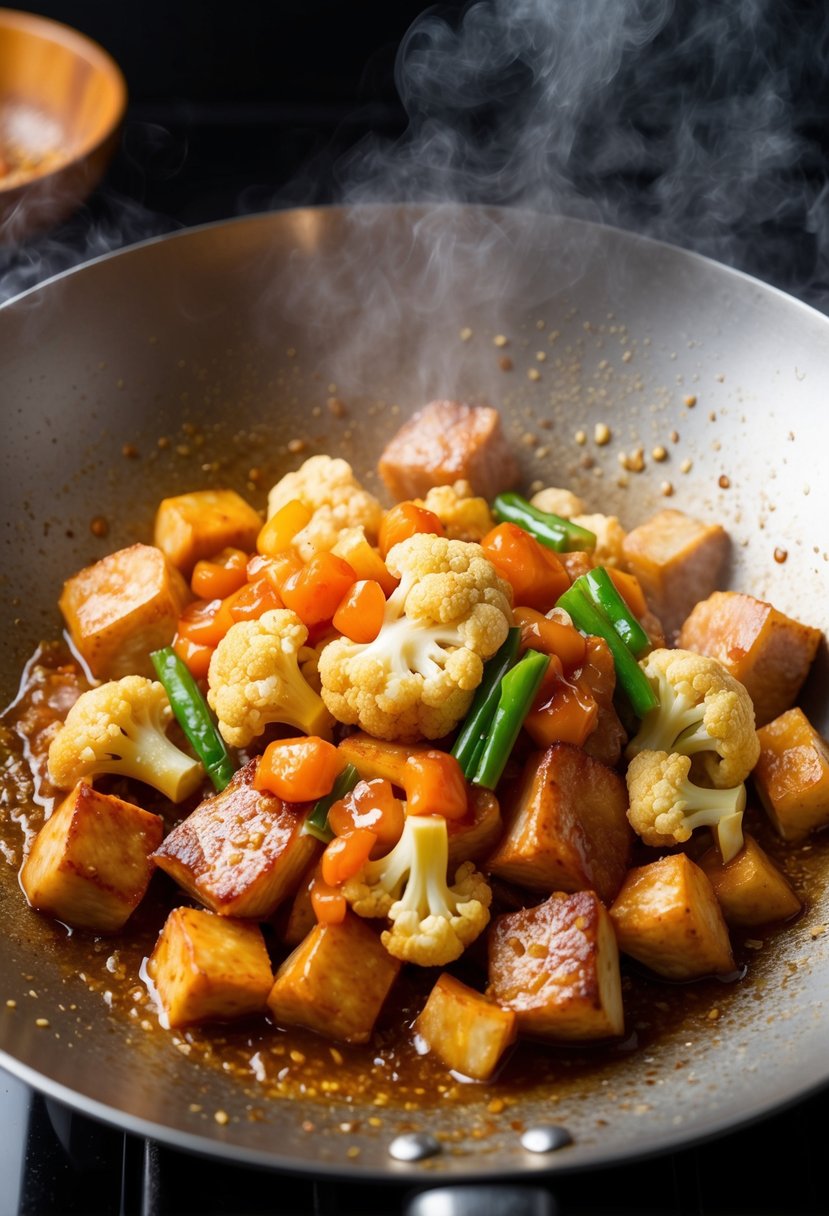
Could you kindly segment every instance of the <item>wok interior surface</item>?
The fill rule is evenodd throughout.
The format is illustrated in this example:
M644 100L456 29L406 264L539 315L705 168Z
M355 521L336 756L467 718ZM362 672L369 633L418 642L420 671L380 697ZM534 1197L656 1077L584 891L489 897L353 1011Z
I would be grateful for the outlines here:
M730 583L821 629L829 631L828 484L821 471L829 429L824 411L829 350L829 320L773 289L693 255L611 229L519 212L462 207L291 210L185 232L124 251L45 284L0 310L0 355L6 435L1 452L4 555L0 592L2 701L13 699L22 665L40 640L60 636L56 602L63 578L110 550L149 537L158 498L202 486L231 484L261 506L270 483L314 451L342 454L373 487L376 456L405 416L430 398L455 396L499 406L529 482L570 485L597 510L617 513L627 526L667 504L726 524L734 541ZM262 1101L253 1075L247 1084L184 1056L167 1036L148 1035L116 1013L79 976L88 946L26 908L13 867L2 865L0 1063L40 1089L105 1120L161 1141L267 1167L377 1175L516 1173L527 1170L581 1170L676 1148L749 1122L825 1084L829 1076L829 1023L823 1002L829 983L829 899L824 894L825 844L812 849L813 897L804 917L758 956L752 982L728 986L716 1019L693 1018L666 1032L648 1057L622 1051L584 1082L529 1091L500 1119L488 1112L470 1085L468 1100L415 1113L357 1108L340 1099ZM415 1124L445 1137L446 1151L423 1166L391 1162L387 1149L394 1134ZM572 1146L547 1158L524 1151L514 1128L519 1123L562 1123L573 1135ZM801 699L819 731L829 731L825 644ZM648 468L623 474L617 455L642 446ZM612 428L613 442L600 449L591 440L597 421ZM105 539L93 536L89 521L102 515L110 526ZM332 395L348 406L340 419L326 405ZM657 443L670 449L663 464L649 459ZM305 441L302 455L287 450L292 438Z

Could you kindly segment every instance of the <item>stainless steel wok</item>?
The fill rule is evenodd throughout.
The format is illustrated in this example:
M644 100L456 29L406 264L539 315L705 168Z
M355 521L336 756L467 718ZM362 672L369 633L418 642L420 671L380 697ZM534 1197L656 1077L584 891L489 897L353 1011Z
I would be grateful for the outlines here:
M459 396L500 406L530 482L571 485L599 510L617 512L628 525L667 503L727 523L734 541L731 582L809 623L829 630L829 478L826 474L829 320L779 292L700 257L611 229L514 211L443 207L290 210L194 230L142 244L55 279L0 308L0 397L4 427L0 456L3 538L0 691L11 700L21 666L37 642L61 630L55 603L63 578L110 549L148 536L157 498L202 484L231 484L249 494L248 471L260 468L262 486L313 451L339 452L370 477L381 446L405 415L432 396ZM166 1037L141 1035L80 980L85 946L25 907L11 866L0 867L0 1065L69 1105L157 1140L265 1167L430 1179L592 1168L669 1150L733 1129L806 1095L829 1081L829 893L819 894L797 926L757 957L755 982L726 993L716 1025L698 1017L665 1034L646 1064L635 1052L597 1069L589 1084L527 1093L504 1121L489 1118L474 1094L452 1111L437 1107L418 1118L430 1131L452 1133L451 1148L423 1165L392 1161L387 1146L409 1116L394 1110L360 1110L339 1101L256 1101L256 1088L185 1058ZM574 1142L549 1157L528 1153L510 1124L516 1120L566 1125ZM822 732L829 731L829 684L824 646L802 699ZM645 471L625 471L618 457L642 447ZM827 845L817 842L808 864L829 876ZM109 536L97 540L88 526L95 515L109 520ZM607 447L592 442L597 421L613 430ZM326 404L332 395L347 403L347 416L336 418ZM302 455L285 449L293 438L308 444ZM669 453L664 463L650 457L660 443Z

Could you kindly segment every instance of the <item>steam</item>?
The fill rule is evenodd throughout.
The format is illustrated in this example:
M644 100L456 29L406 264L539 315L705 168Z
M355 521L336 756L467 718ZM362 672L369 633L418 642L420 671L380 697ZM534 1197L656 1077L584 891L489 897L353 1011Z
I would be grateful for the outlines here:
M407 133L397 142L367 137L339 162L337 169L341 201L448 201L508 205L602 221L693 249L789 289L819 304L827 304L827 184L819 138L821 114L806 101L823 89L829 63L829 11L821 6L795 13L775 0L699 0L693 5L676 5L669 0L478 0L465 9L456 26L433 11L416 20L401 44L396 65L397 87L410 119Z

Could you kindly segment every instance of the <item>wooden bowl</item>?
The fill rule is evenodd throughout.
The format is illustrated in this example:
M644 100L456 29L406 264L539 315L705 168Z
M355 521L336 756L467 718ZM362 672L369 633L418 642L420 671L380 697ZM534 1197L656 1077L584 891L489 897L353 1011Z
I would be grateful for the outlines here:
M39 16L0 7L0 244L16 245L33 233L53 226L70 215L97 185L114 151L126 105L127 93L124 77L115 62L99 45L67 26Z

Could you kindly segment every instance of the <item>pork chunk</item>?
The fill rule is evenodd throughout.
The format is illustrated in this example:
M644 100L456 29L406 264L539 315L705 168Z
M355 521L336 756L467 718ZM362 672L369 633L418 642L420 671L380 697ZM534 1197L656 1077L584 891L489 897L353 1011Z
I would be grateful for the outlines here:
M633 836L627 818L628 801L625 780L610 768L571 744L559 743L529 756L519 785L507 795L503 807L506 829L501 842L484 867L497 877L535 891L566 891L593 890L608 904L618 893L627 869Z
M696 605L682 625L677 643L680 647L711 656L723 663L733 676L745 686L753 701L757 726L761 727L791 708L808 673L822 636L820 630L803 624L779 612L771 604L743 593L728 591L716 591Z
M759 729L760 756L753 772L754 785L766 811L780 836L785 840L802 841L813 831L829 827L829 746L799 707L794 707Z
M559 1041L582 1041L608 1038L623 1034L624 1019L617 943L608 913L594 892L583 891L573 894L555 893L540 906L502 915L496 919L489 933L489 982L486 994L501 1007L514 1010L519 1033Z
M155 543L166 555L170 561L188 577L198 559L211 557L226 547L234 547L249 551L253 550L263 522L260 514L236 492L228 489L217 489L191 492L162 500L157 510L154 533Z
M627 534L623 543L623 558L627 569L637 577L650 607L659 619L668 637L672 636L680 627L695 603L716 589L728 555L730 539L721 525L705 523L675 509L663 509Z
M319 842L300 831L308 806L288 803L273 795L254 789L253 781L259 760L257 756L235 774L225 790L207 798L173 829L153 855L154 863L180 884L190 895L220 915L267 919L298 887L305 868L320 850Z
M180 615L191 597L189 589L180 573L159 548L139 543L108 555L65 581L59 604L73 642L94 676L101 680L117 679L132 673L154 678L154 670L148 654L153 650L167 645L172 641Z
M414 414L388 443L379 461L378 471L391 497L396 501L422 497L435 485L451 485L459 480L469 481L475 495L491 500L498 493L515 485L519 477L519 468L502 430L499 413L491 407L470 405L456 401L439 400L432 402Z
M728 925L752 927L787 920L797 915L801 909L801 901L784 875L752 836L745 835L743 849L727 863L723 862L718 849L714 845L701 856L698 863L711 882Z
M733 971L735 965L725 920L711 883L702 869L682 853L669 855L630 871L610 911L621 951L636 959L657 974L672 980L690 980Z
M143 897L154 871L149 856L161 841L164 826L161 817L111 795L101 793L85 782L80 782L53 812L38 834L20 873L21 884L32 907L72 926L100 932L119 931Z

